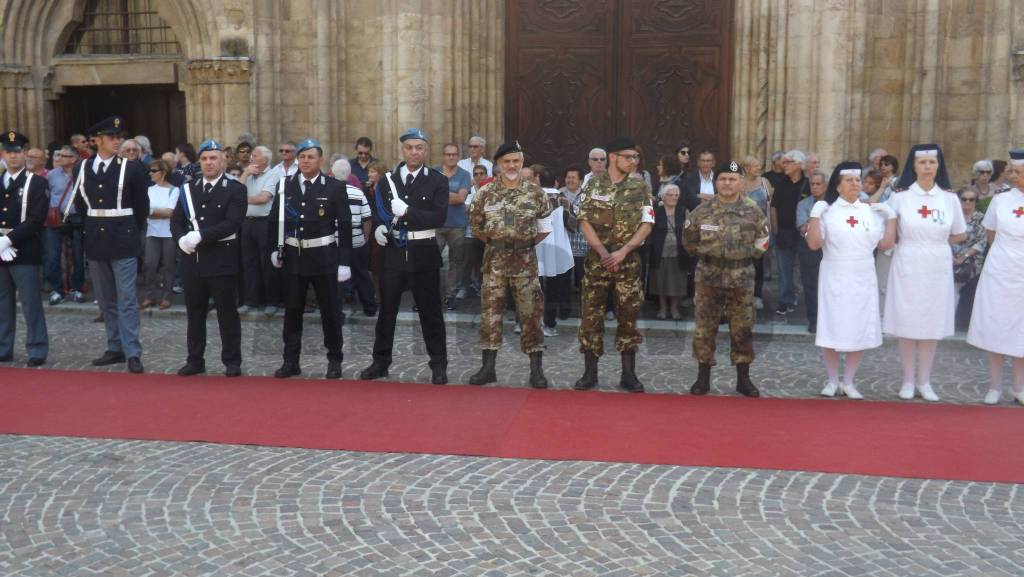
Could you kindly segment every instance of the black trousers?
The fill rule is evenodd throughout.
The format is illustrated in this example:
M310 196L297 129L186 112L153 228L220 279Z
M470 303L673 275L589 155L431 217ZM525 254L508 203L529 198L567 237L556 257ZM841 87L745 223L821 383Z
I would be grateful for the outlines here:
M305 296L309 287L313 287L320 314L325 346L328 360L341 362L343 358L342 348L343 344L341 312L337 279L335 274L312 276L285 275L286 290L289 297L285 302L290 305L294 303L298 306L285 306L283 338L285 344L283 357L286 363L298 363L301 351L303 317L305 306ZM294 294L301 295L299 299L290 298Z
M805 242L801 239L797 247L797 253L808 321L810 326L816 327L818 307L818 284L820 264L823 257L823 250L811 251Z
M264 305L276 306L281 299L278 273L269 260L272 250L268 229L271 221L267 218L258 219L247 218L242 222L241 235L241 248L244 283L244 304L253 307Z
M367 243L361 247L350 250L351 260L350 266L352 278L343 285L347 292L351 291L357 295L364 312L376 311L377 305L374 286L370 276L369 265L369 254L370 248Z
M976 276L967 281L959 290L959 298L955 312L955 326L956 330L966 331L969 327L972 314L975 295L980 278L980 276Z
M440 270L436 269L414 272L391 270L385 268L380 279L381 302L376 326L373 353L373 362L387 366L391 365L395 328L402 295L407 289L411 291L418 311L425 346L430 359L429 364L431 368L447 366L446 335L440 291Z
M557 315L559 311L563 311L568 315L571 311L570 296L572 279L575 272L571 269L554 277L543 277L544 305L543 323L547 328L554 328L557 323Z
M237 309L237 275L229 275L201 278L194 274L185 273L183 277L183 287L187 316L187 351L189 364L205 366L204 356L207 340L206 322L208 315L208 301L212 298L216 309L222 348L221 359L225 366L241 366L241 328L239 315Z

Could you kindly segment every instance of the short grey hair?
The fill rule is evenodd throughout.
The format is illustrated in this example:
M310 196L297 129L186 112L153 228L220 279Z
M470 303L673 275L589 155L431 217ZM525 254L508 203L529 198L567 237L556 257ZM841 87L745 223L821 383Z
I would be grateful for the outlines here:
M797 149L793 149L785 153L783 156L784 159L788 159L793 161L800 165L802 169L805 165L807 157L803 152Z
M977 176L980 172L985 171L992 173L994 170L993 166L992 161L985 159L975 162L972 168L972 176Z
M119 152L125 149L129 144L135 144L141 151L142 149L141 145L134 139L125 139L121 144L119 148Z
M830 175L823 170L819 169L814 169L807 177L809 182L811 178L818 176L822 178L825 184L827 185L830 179Z
M346 181L351 174L351 165L349 159L342 157L344 158L339 158L333 161L331 165L331 171L334 177L339 180Z
M881 148L876 148L870 152L868 156L869 161L873 161L877 158L880 158L884 156L888 155L888 153L885 149Z
M69 154L74 155L77 159L77 151L70 145L63 145L58 151L63 154Z
M596 152L599 152L604 154L607 155L606 151L602 148L594 148L589 151L588 156L588 157Z
M776 151L772 153L771 157L771 161L774 162L781 160L785 155L785 151Z
M478 135L474 135L469 138L468 143L471 144L479 144L486 147L486 140L482 137Z
M273 159L273 154L269 147L262 145L253 146L252 153L254 155L258 153L264 158L269 161Z
M146 136L142 135L138 135L133 138L139 145L141 149L144 154L152 155L153 151L152 152L151 141Z
M658 198L663 198L664 194L671 190L675 190L678 194L682 194L678 185L672 184L665 184L658 193Z

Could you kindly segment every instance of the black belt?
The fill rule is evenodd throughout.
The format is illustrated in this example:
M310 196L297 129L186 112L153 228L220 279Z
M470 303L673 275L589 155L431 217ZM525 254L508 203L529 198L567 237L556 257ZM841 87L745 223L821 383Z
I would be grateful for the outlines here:
M534 245L533 241L518 241L497 240L488 242L489 246L496 250L523 250L532 249Z
M749 258L737 259L731 259L709 256L702 256L701 259L703 263L714 267L734 269L744 268L753 264L753 260Z
M247 220L267 220L271 217L267 216L259 216L255 217L247 216L244 218Z

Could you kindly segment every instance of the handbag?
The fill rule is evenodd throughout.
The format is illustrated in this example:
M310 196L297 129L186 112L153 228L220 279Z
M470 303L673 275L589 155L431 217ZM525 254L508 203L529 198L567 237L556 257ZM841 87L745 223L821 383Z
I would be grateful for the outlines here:
M58 206L48 208L45 224L46 228L61 228L63 225L63 214L60 208L63 204L74 182L73 179L69 179L65 189L57 205Z

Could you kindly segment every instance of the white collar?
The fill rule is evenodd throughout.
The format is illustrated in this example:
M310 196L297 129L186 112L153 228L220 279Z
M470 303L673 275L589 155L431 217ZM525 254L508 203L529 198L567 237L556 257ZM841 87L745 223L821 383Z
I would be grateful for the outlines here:
M426 175L426 166L422 165L414 171L410 171L406 165L402 165L402 168L400 172L404 180L407 176L411 174L413 176L414 180L419 174L422 170Z
M117 155L113 155L105 160L97 154L96 160L93 165L94 173L102 163L105 169L113 162Z
M714 178L714 172L712 171L709 176L709 177L705 179L703 175L698 169L698 176L702 182L712 182Z
M840 206L845 206L858 208L864 205L859 199L851 203L840 197L834 202Z
M26 171L26 167L23 166L17 173L12 174L8 171L3 172L8 178L7 182L9 183L12 182L18 178L22 174Z
M215 186L219 180L220 181L224 176L224 173L221 173L221 174L217 176L215 180L208 180L204 175L203 179L204 189L206 184L210 184L211 186Z
M937 184L933 184L933 187L929 190L924 190L919 184L916 180L910 187L920 194L927 196L935 196L941 189Z
M301 172L297 172L295 176L299 179L301 185L304 186L307 180L312 183L317 182L321 178L322 174L318 172L318 174L312 178L306 178Z

